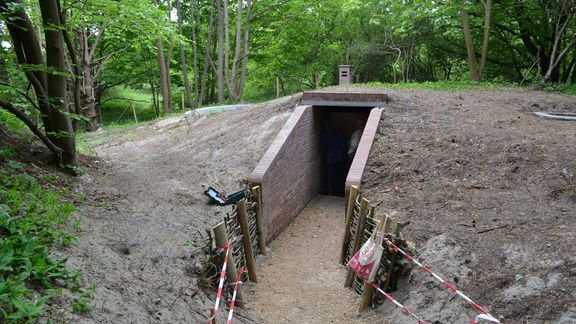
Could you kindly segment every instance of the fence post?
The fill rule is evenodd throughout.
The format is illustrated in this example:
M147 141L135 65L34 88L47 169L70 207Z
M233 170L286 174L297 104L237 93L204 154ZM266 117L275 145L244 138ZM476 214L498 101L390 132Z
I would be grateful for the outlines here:
M394 271L394 267L396 262L397 257L397 253L398 253L396 249L392 249L390 259L390 264L386 278L383 289L387 290L390 284L390 281ZM397 225L394 241L393 243L397 245L398 247L398 237L400 232L400 228L398 224ZM391 227L394 220L393 218L390 218L390 223L389 221L388 227Z
M225 222L221 222L213 228L213 231L215 236L217 247L223 248L227 245L229 239L226 230ZM229 283L235 282L237 275L237 269L234 260L232 246L229 246L230 252L228 257L227 270L227 275ZM242 287L239 287L237 292L238 306L244 309L244 303L242 291Z
M360 248L363 240L367 214L368 214L368 210L370 202L364 197L362 200L358 222L356 232L356 236L354 242L353 249L354 253ZM347 277L345 283L345 287L351 287L353 282L354 274L352 270L348 269Z
M255 196L257 205L256 213L256 217L257 231L260 254L266 255L266 241L265 237L266 237L264 228L262 224L262 210L261 201L262 203L261 194L261 186L256 186L252 188L252 194Z
M215 318L216 313L214 309L211 309L210 312L210 316L212 317L211 324L216 324L216 316Z
M130 102L130 104L132 108L134 119L136 124L138 124L138 120L136 111L134 106L132 102Z
M255 266L254 255L251 242L250 231L247 216L246 203L246 199L241 199L236 205L237 214L239 221L242 234L242 238L246 263L248 270L249 279L253 282L257 282L256 268Z
M345 263L347 246L348 246L348 242L350 238L350 225L352 218L355 206L356 198L360 193L358 187L353 185L350 190L349 195L348 205L347 206L345 222L344 233L342 241L342 247L340 259L340 263L343 264Z

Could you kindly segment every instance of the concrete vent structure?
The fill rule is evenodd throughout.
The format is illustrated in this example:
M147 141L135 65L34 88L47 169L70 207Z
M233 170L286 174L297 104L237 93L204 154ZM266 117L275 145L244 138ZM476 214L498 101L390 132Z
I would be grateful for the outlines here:
M354 67L351 65L339 65L339 85L345 85L352 84L353 82Z
M250 183L261 187L262 220L267 244L285 229L310 201L314 196L327 193L322 190L326 183L327 173L323 163L322 136L324 122L328 119L342 127L347 136L353 132L352 128L345 125L355 119L363 121L364 128L358 148L346 171L345 180L341 185L347 188L341 192L348 192L350 186L360 184L364 170L383 109L378 108L387 102L388 96L381 94L357 94L308 92L303 94L303 106L297 106L270 147L254 169L249 179Z

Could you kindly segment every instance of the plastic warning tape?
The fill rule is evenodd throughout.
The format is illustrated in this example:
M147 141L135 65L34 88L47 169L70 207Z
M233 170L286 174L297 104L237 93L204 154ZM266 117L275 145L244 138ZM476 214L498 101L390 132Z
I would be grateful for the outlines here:
M487 310L464 294L453 285L448 282L433 272L427 267L421 263L416 259L412 256L401 249L388 239L384 237L384 242L391 248L399 252L409 260L420 267L423 270L445 286L453 292L455 293L476 309L484 314L486 316L477 316L475 321L471 322L473 323L477 320L486 320L490 321L494 323L501 323L495 317L490 314Z
M415 318L418 322L418 324L431 324L412 312L407 307L403 305L399 302L391 295L385 292L374 282L373 283L372 281L371 286L379 292L383 294L383 295L397 306L403 310L403 312L404 312L410 316Z
M232 323L232 319L235 306L236 299L238 286L243 282L241 281L240 280L242 275L245 271L244 268L241 268L237 276L234 288L234 290L231 303L230 305L230 309L227 323L230 324Z
M214 310L212 317L208 319L207 324L209 324L211 320L215 318L217 314L222 294L223 290L224 283L226 275L226 271L229 253L231 244L232 244L232 240L230 240L224 247L225 253L225 257L223 262L217 294Z

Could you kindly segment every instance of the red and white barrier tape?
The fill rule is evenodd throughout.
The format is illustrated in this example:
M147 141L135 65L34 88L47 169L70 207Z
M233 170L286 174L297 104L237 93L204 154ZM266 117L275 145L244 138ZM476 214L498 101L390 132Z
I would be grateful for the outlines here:
M241 278L242 274L245 272L244 268L241 268L237 276L234 288L234 290L231 303L230 305L230 309L227 323L230 324L232 323L232 319L235 305L236 297L237 293L238 285L242 283Z
M416 259L412 256L401 249L388 239L384 237L384 242L391 248L396 250L403 255L409 260L419 266L424 271L429 274L453 292L455 293L479 311L484 313L476 317L476 318L472 323L479 320L484 320L489 321L495 323L500 323L500 321L490 314L487 310L477 303L472 300L460 291L453 285L449 283L439 276L433 272L427 267L421 263Z
M226 271L229 253L232 242L232 239L227 242L229 243L224 246L225 254L225 256L220 276L220 278L218 290L213 314L208 320L205 324L209 324L211 320L215 318L217 314L220 302L221 296L223 291L223 287L226 275Z
M391 295L383 291L375 282L370 282L371 286L379 292L383 294L383 295L397 306L403 310L403 312L404 312L410 316L415 318L418 322L418 324L431 324L418 316L411 311L405 306L400 303Z

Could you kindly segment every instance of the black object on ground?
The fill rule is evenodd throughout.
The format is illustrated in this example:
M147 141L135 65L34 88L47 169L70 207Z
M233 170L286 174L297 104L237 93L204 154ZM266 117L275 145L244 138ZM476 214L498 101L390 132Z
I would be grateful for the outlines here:
M226 196L225 193L222 193L210 186L207 190L204 191L204 194L210 197L211 201L217 205L222 206L234 204L244 198L248 199L250 196L250 191L247 189L242 190Z

